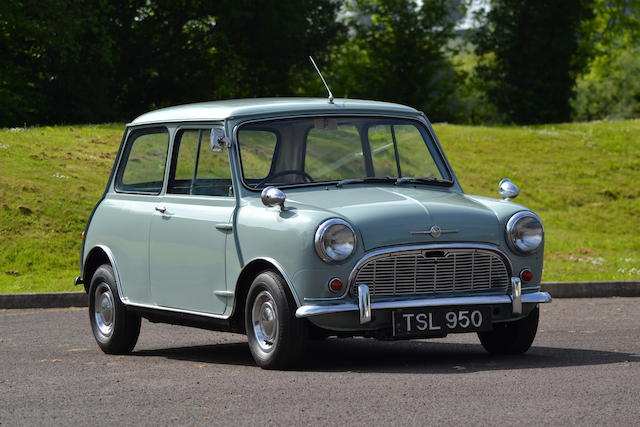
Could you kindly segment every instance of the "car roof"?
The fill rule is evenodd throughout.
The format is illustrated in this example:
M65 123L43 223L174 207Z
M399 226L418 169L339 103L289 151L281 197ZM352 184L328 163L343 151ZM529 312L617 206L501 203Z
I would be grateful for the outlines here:
M234 117L249 116L261 116L278 115L290 113L300 114L311 113L390 113L415 115L420 113L413 108L399 104L375 101L354 99L335 99L333 103L329 103L327 98L258 98L238 99L197 103L164 108L146 113L133 120L129 125L136 125L157 123L223 120Z

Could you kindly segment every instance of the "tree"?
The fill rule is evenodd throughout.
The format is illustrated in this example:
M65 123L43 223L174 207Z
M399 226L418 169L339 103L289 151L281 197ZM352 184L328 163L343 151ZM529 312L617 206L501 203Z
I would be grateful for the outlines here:
M484 21L474 38L477 53L482 57L476 69L476 75L479 82L485 89L488 98L505 117L506 121L518 123L539 123L569 121L571 111L570 102L576 77L584 68L588 59L588 54L580 40L582 23L592 16L591 0L492 0Z
M608 60L606 62L594 61L588 74L578 79L576 86L576 96L572 103L574 110L574 118L578 120L613 119L620 119L640 117L640 52L633 48L626 48L607 53Z
M588 66L588 71L579 77L576 83L576 97L572 100L573 116L577 120L616 119L640 117L640 43L640 0L594 0L594 17L584 23L583 32L589 43L592 58Z
M585 37L592 56L597 61L606 61L612 53L620 49L636 47L640 44L640 0L592 0L593 14L592 18L584 22L581 30Z
M183 103L237 97L293 95L300 84L297 70L309 68L307 56L311 53L323 60L345 26L336 20L339 3L335 0L180 0L17 0L0 2L0 106L0 127L9 125L92 122L112 120L128 120L149 109Z
M112 117L112 97L113 57L112 42L107 33L108 0L44 0L36 2L28 1L0 2L0 51L4 52L0 57L0 125L14 125L37 122L82 122L94 117Z
M432 120L450 120L454 115L454 106L451 97L457 82L457 76L446 54L451 49L455 25L464 15L465 1L425 0L419 3L413 0L354 0L346 4L345 19L351 33L347 41L335 48L331 60L326 69L336 96L358 97L403 103L425 111Z

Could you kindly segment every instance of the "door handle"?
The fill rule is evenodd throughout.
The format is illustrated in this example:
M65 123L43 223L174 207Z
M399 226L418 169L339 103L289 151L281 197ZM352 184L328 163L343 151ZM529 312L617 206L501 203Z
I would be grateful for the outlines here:
M166 211L166 207L157 206L156 205L155 210L161 213L165 213Z

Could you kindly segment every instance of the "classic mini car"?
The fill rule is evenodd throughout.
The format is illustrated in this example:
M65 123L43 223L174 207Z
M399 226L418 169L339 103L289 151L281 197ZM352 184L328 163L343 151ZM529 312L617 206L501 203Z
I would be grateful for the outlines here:
M142 319L246 334L255 362L265 368L284 368L298 361L306 339L361 336L390 340L443 337L451 333L476 332L487 352L516 354L527 351L536 336L540 303L550 302L550 295L540 291L544 234L540 217L526 208L508 200L518 195L518 188L506 178L498 184L503 200L464 194L425 114L407 106L380 102L340 99L277 98L219 101L166 108L144 114L128 124L104 195L94 208L83 235L80 276L76 280L89 294L90 323L98 344L105 353L130 353L136 344Z

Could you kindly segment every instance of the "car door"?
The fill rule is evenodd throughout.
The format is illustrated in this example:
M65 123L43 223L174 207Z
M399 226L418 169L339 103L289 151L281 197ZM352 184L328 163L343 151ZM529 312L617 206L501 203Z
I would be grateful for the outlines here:
M164 126L133 129L128 135L126 143L114 181L113 188L99 206L92 222L91 234L92 245L102 245L112 252L121 283L122 297L133 303L146 304L150 302L148 259L149 230L154 208L158 203L163 185L170 140L168 131Z
M231 220L235 207L228 153L211 151L209 141L211 128L180 129L176 132L172 153L172 161L166 194L159 202L151 222L150 235L150 280L152 297L159 306L213 314L223 314L227 304L225 258L226 241L231 232Z

